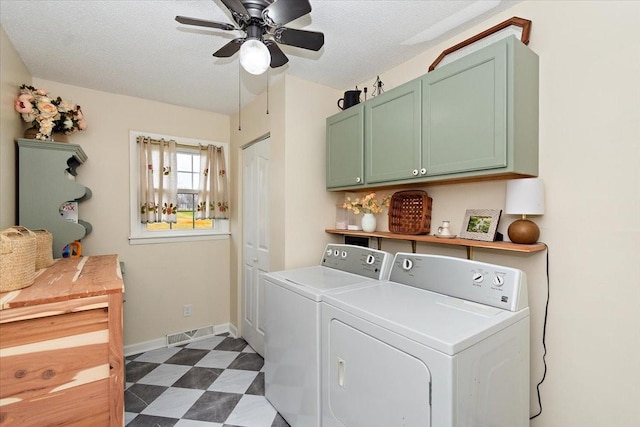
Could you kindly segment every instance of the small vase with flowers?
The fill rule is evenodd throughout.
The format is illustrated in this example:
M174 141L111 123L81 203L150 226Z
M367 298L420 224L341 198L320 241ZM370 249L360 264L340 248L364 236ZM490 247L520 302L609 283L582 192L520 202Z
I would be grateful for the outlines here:
M361 212L364 214L361 222L362 230L366 232L375 232L377 225L375 214L381 213L384 207L388 207L390 202L390 197L384 194L379 200L375 192L372 192L368 194L352 200L351 197L346 197L343 207L351 211L358 216Z

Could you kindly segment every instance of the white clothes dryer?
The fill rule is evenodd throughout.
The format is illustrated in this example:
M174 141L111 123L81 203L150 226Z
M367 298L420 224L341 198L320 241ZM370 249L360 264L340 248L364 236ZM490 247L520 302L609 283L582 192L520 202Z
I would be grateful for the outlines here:
M322 309L322 427L524 427L529 425L529 314L525 273L517 269L449 257L404 253L397 253L394 259L389 280L364 288L325 296Z
M359 246L338 244L329 244L323 253L320 265L298 269L267 273L265 277L265 396L292 427L320 427L320 370L321 366L320 321L320 307L322 299L327 295L376 284L383 279L388 279L392 257L389 253Z

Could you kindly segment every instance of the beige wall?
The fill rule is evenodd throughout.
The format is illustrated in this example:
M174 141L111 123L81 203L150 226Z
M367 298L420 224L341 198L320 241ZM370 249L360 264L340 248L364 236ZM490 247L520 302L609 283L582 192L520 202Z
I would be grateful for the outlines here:
M232 163L235 167L232 194L232 201L238 208L232 212L232 252L231 279L233 284L230 304L232 323L239 327L241 314L242 227L242 148L266 135L270 135L270 267L271 271L304 266L317 263L320 252L330 238L322 231L334 223L335 209L332 205L335 196L325 191L325 118L335 112L333 108L338 91L291 76L287 75L270 86L267 115L266 92L259 96L243 108L240 117L235 113L231 118ZM241 118L241 131L237 124Z
M321 254L330 237L323 230L335 226L335 195L326 192L326 154L326 117L337 112L336 101L340 93L321 85L314 84L292 76L286 76L286 118L285 187L286 203L284 237L285 235L285 268L290 269L309 265L320 261Z
M8 38L4 30L0 26L0 231L15 224L15 150L13 141L23 133L23 123L14 109L14 103L20 84L31 84L32 78L15 49Z
M229 120L227 116L71 86L35 78L33 84L81 105L87 118L88 130L70 136L70 142L80 144L89 158L79 170L78 180L92 190L93 198L81 204L81 216L93 224L93 232L83 239L83 254L117 253L126 266L125 277L126 288L124 310L125 323L124 334L125 347L163 338L166 334L211 325L227 327L229 322L230 277L229 273L230 253L230 239L182 243L139 245L129 245L129 129L184 137L229 142ZM183 317L182 306L190 303L194 309L192 317ZM13 146L13 135L2 140L3 151ZM3 192L14 185L12 176L10 181L2 185ZM8 96L3 90L3 97L15 98L15 85ZM20 121L19 116L13 112L9 121ZM15 205L11 199L12 210Z
M533 20L530 47L540 56L540 174L546 186L546 213L535 220L541 226L541 240L549 244L549 258L551 295L547 330L548 374L541 388L544 412L530 424L537 427L640 426L640 278L640 85L637 80L640 75L640 2L526 1L464 33L450 39L394 69L380 74L387 90L423 74L441 51L510 17L517 16ZM532 394L542 374L542 324L546 294L546 254L518 255L476 250L476 260L516 266L527 271L532 315ZM451 219L454 230L460 230L465 210L469 208L504 208L505 182L490 182L426 187L434 200L433 225ZM431 245L418 245L418 251L465 257L465 251ZM384 241L382 249L410 251L409 244ZM514 216L504 216L499 230L504 232ZM373 75L358 87L373 85ZM532 414L538 409L532 395Z

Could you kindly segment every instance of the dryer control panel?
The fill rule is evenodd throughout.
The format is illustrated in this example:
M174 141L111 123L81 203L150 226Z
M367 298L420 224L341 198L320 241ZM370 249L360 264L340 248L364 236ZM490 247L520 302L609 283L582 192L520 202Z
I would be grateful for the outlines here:
M457 258L433 255L408 253L397 253L394 259L389 280L398 283L462 299L513 311L517 311L528 307L528 296L526 274L519 269Z
M378 280L387 280L389 276L392 260L391 254L383 251L354 245L338 244L329 244L325 249L321 262L322 266Z

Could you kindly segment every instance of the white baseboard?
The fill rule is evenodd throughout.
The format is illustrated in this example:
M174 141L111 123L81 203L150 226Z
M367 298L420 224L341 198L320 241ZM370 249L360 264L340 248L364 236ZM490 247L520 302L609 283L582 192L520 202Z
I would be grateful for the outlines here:
M161 348L167 348L167 343L166 336L139 343L126 345L124 347L124 353L125 357ZM237 337L237 328L229 323L219 325L214 325L214 334L217 335L225 333L229 333L233 338Z
M235 338L238 338L238 331L237 327L232 324L227 324L229 334Z
M140 343L128 345L124 345L124 353L125 357L157 349L166 347L166 337L163 337L151 340Z

